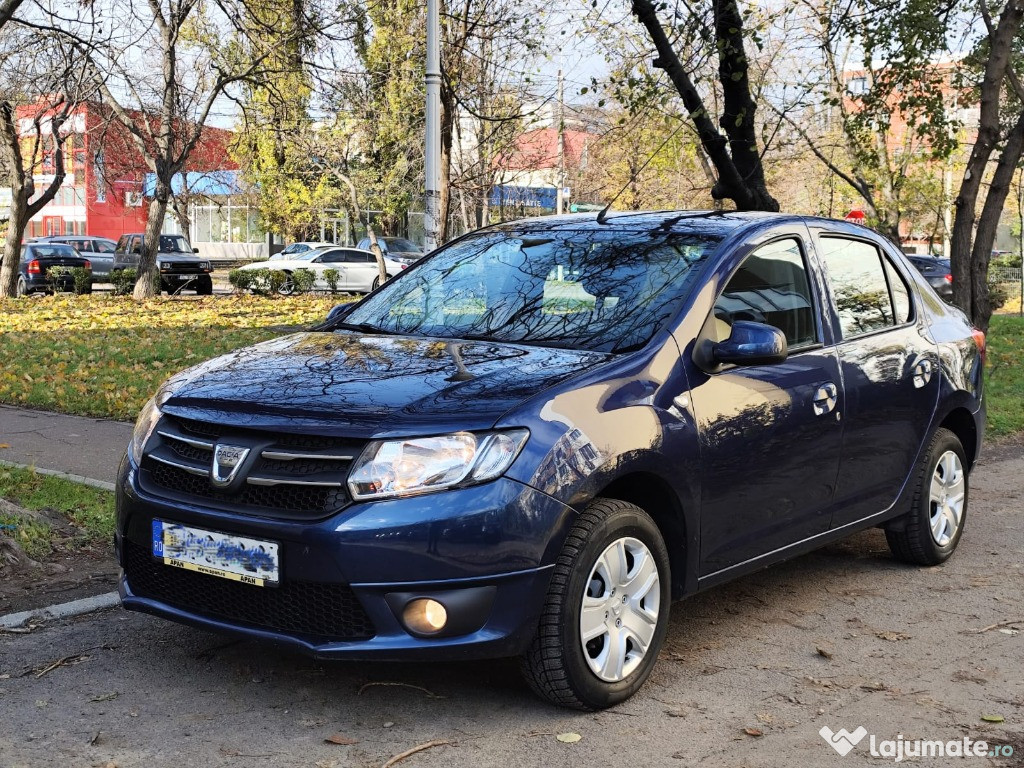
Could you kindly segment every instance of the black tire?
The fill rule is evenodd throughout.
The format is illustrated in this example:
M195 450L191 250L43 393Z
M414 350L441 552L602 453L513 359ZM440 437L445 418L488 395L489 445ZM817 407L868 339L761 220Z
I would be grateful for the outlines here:
M379 275L374 278L371 288L371 291L376 291L380 286L380 277Z
M27 283L23 275L18 277L16 288L16 297L23 297L29 295L30 291L28 290Z
M629 698L643 685L657 660L666 632L669 613L671 580L668 553L660 532L653 520L639 507L620 500L600 498L590 504L579 516L568 536L554 568L536 634L528 650L521 659L521 668L528 685L541 697L555 704L582 710L596 710L613 706ZM610 544L624 537L636 538L645 545L657 566L659 607L652 639L638 666L620 681L608 683L591 670L581 642L580 613L591 575L598 559Z
M924 566L934 566L947 560L956 549L967 521L969 493L969 479L968 464L961 442L954 433L944 428L939 428L933 436L918 466L915 491L910 510L895 526L886 529L886 539L893 554L897 559L907 563ZM932 499L931 489L933 479L942 474L938 462L949 452L953 452L959 460L963 483L963 503L958 523L946 542L940 544L932 530L932 517L938 510L938 505Z
M204 276L199 278L197 283L196 290L197 295L212 295L213 291L213 287L212 278L208 276Z

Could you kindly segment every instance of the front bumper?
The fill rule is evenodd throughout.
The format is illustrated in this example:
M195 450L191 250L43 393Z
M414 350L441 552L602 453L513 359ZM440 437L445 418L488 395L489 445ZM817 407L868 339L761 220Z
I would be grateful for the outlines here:
M124 607L207 629L273 642L320 658L370 658L384 660L491 658L521 654L533 636L555 560L576 513L537 490L505 478L479 486L409 498L351 505L325 520L307 522L262 518L171 502L145 490L136 467L126 458L122 465L117 492L118 522L115 542L122 570L119 589ZM151 558L150 528L153 517L219 531L275 541L280 543L281 587L254 587L200 574L186 574ZM445 595L472 595L473 611L464 633L448 637L417 637L406 630L399 619L400 605L413 596L446 599ZM364 629L332 636L321 620L324 611L337 609ZM303 623L305 615L314 617L313 625ZM300 616L298 623L280 618ZM271 595L262 590L282 590Z

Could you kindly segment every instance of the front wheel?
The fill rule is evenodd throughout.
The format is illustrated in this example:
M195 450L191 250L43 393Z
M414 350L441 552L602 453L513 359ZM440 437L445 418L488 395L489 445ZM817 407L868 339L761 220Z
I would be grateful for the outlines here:
M966 523L969 489L966 455L961 443L955 434L944 428L939 428L933 436L919 469L916 488L910 511L901 522L902 526L886 529L886 539L895 558L912 564L930 566L938 564L949 558L957 547Z
M644 510L627 502L611 499L597 499L581 514L569 534L556 563L536 635L521 663L524 676L534 692L553 703L583 710L594 710L613 706L629 698L642 686L655 664L666 632L670 600L669 557L660 530Z
M212 295L213 289L212 278L208 276L198 278L196 286L196 291L197 295Z

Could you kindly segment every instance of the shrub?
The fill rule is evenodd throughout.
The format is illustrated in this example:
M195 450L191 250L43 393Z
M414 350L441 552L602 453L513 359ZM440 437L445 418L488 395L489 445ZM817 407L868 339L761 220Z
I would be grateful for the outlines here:
M244 292L250 290L254 279L258 273L253 271L240 269L236 268L229 271L228 277L230 285L238 292Z
M62 280L62 278L71 274L71 268L62 266L55 266L48 269L46 273L49 291L56 293Z
M990 306L993 312L997 311L1010 300L1010 285L1005 283L990 281L988 286Z
M292 273L291 280L295 292L300 293L306 293L313 290L316 277L314 273L310 269L301 268L296 270Z
M337 292L339 280L340 280L340 271L334 268L328 268L322 273L324 279L327 283L330 291L333 294Z
M137 270L133 268L119 269L111 271L110 281L114 287L113 295L127 295L133 292L135 283L137 279Z
M88 270L83 267L74 267L70 271L74 284L74 294L79 295L90 294L92 291L92 275L91 270Z
M272 295L278 293L281 289L289 280L288 274L281 270L261 270L261 274L265 275L265 282L266 292Z

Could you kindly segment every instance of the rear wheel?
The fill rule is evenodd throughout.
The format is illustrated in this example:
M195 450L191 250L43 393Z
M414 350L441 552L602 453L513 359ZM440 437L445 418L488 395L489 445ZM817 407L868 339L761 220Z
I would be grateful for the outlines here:
M376 290L380 287L380 277L379 275L374 278L371 288L372 292Z
M27 296L29 292L26 279L22 276L19 276L16 287L16 296L20 297Z
M959 543L966 521L968 505L969 487L966 456L957 435L941 427L936 432L920 465L916 489L910 511L904 519L902 527L885 530L887 541L896 558L912 564L931 566L942 562L949 558Z
M658 527L642 509L626 502L600 498L588 506L572 528L555 566L537 632L521 663L525 679L536 693L555 704L586 710L606 708L626 700L643 685L657 659L666 632L670 599L670 577L668 553Z

